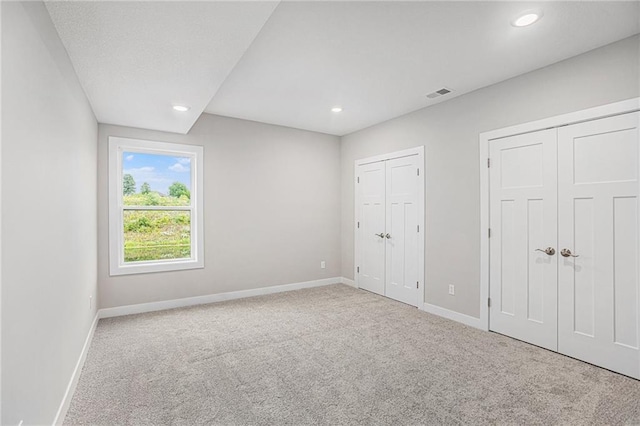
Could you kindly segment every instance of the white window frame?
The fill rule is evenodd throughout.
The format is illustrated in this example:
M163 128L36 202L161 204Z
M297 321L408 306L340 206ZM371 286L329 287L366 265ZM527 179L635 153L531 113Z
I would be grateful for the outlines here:
M204 268L203 213L203 146L198 146L133 139L111 136L109 140L109 260L111 276ZM123 205L122 173L123 169L123 155L125 151L130 152L187 157L191 158L191 206L149 206L139 207ZM191 257L186 259L176 259L130 262L124 263L124 235L123 218L125 210L180 210L189 211L191 215Z

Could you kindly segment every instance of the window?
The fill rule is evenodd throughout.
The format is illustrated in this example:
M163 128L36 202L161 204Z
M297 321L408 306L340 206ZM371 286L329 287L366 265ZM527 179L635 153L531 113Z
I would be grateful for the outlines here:
M203 268L203 183L202 159L203 147L111 137L109 137L109 223L110 275L118 275Z

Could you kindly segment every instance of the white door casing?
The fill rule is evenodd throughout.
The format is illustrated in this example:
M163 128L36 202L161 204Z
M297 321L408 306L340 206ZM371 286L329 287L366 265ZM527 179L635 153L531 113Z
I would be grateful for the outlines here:
M636 112L563 127L558 130L559 172L559 239L558 252L566 248L579 257L559 257L559 318L558 339L560 352L633 377L640 378L640 333L639 316L640 292L638 274L639 262L639 211L638 206L639 184L639 131L640 113Z
M355 161L355 256L354 275L356 286L421 308L424 303L424 217L425 199L424 146Z
M480 243L480 309L479 328L489 330L490 317L489 313L490 251L490 238L488 232L490 225L490 214L489 203L490 193L488 160L490 156L489 148L492 141L511 136L523 134L585 122L602 118L640 111L640 98L637 97L621 101L563 114L499 129L484 132L479 135L479 147L480 193L480 225L478 230Z
M490 325L491 330L523 340L551 350L557 350L557 252L557 154L556 129L551 129L491 141L490 196L491 226L490 253L490 295L492 302Z
M357 179L356 192L358 222L356 231L359 235L359 243L356 247L356 261L358 268L356 277L359 287L384 296L385 286L385 250L386 246L385 229L385 183L386 169L384 160L360 166Z
M419 169L419 164L417 156L409 156L386 161L386 277L385 295L413 306L418 306L418 255L419 226L418 191L420 178Z
M555 333L558 352L640 379L640 211L637 204L640 194L640 101L635 99L568 115L571 124L562 125L563 118L546 119L539 123L555 123L555 128L543 131L517 132L534 127L536 123L492 132L482 137L492 164L482 187L487 189L488 199L483 199L483 207L489 214L485 217L492 231L491 239L487 238L487 282L492 304L488 317L491 329L552 349L553 345L541 343L527 330L528 324L518 320L518 309L522 310L525 303L521 288L530 288L531 262L517 264L526 239L529 251L536 236L548 234L543 231L531 232L524 238L523 211L513 190L518 187L519 196L535 187L536 168L530 166L540 162L533 146L526 138L537 138L546 133L557 143L557 160L545 159L545 169L556 169L557 207L556 218L558 233L555 248L557 285L557 325ZM530 150L526 155L514 155L513 148ZM526 219L529 229L533 217L529 206ZM517 159L517 167L510 167L504 159ZM506 280L517 284L511 288L504 285L506 277L520 277ZM527 202L537 204L539 199L528 198ZM531 309L531 300L526 300L527 309ZM510 130L518 135L509 137Z

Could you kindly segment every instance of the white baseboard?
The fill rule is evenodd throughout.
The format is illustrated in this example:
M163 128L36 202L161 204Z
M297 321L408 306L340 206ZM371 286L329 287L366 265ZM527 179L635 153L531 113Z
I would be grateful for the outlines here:
M98 311L95 316L81 352L69 382L63 398L53 423L53 425L62 425L64 421L81 374L94 333L101 313Z
M431 304L425 303L420 307L420 310L446 318L473 327L486 331L487 331L487 325L482 323L481 319L457 312Z
M482 322L480 318L477 318L434 305L425 303L418 307L420 310L446 318L476 328L486 331L488 330L487 325ZM342 276L341 283L343 284L358 288L354 280Z
M341 277L341 283L352 287L357 288L355 281L351 279L349 279L345 277Z
M342 277L335 277L311 281L288 284L254 289L237 291L178 299L163 301L146 303L101 309L100 312L100 318L106 318L157 311L224 301L270 294L315 287L341 283Z

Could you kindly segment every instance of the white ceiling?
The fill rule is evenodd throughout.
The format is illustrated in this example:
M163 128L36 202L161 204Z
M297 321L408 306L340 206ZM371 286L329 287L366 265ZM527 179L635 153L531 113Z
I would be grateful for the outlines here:
M245 55L206 108L207 112L335 134L342 135L550 64L640 32L639 3L579 2L337 2L282 3L277 8ZM544 13L543 19L531 27L515 28L509 23L515 15L532 7L540 7ZM444 86L453 89L455 93L430 101L425 95ZM330 113L332 105L341 105L344 110L339 114Z
M445 1L407 2L257 2L49 2L47 6L100 122L186 133L202 111L333 134L342 135L553 63L640 32L640 2L449 2ZM518 13L531 8L543 9L544 18L532 27L516 28L509 23ZM452 94L430 101L425 95L444 86L454 90ZM185 102L193 107L186 115L172 111L171 102ZM337 115L329 110L339 104L345 110Z
M46 5L99 122L181 133L187 133L218 89L256 36L278 3L273 1L249 2L177 2L47 1ZM184 114L172 110L172 103L185 103L192 109Z

